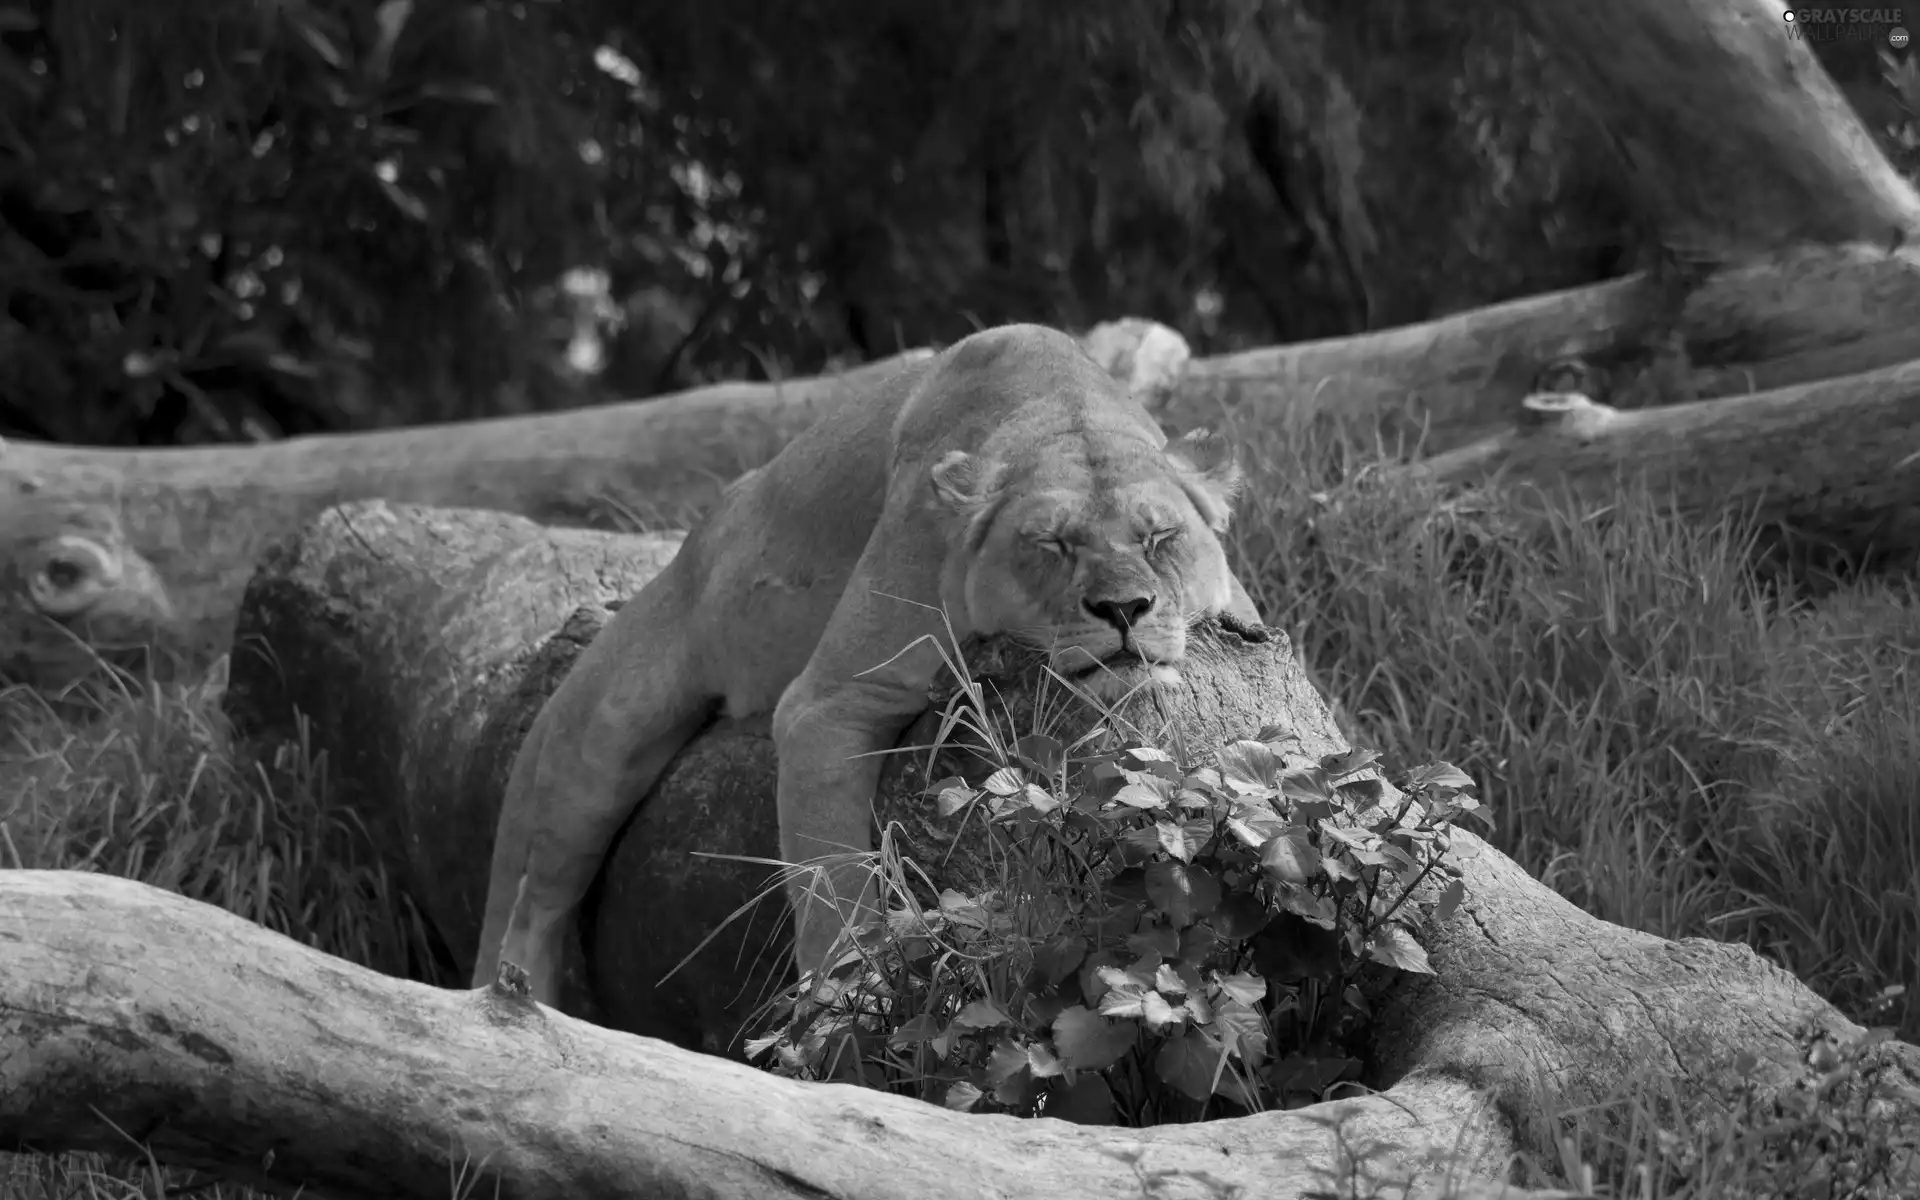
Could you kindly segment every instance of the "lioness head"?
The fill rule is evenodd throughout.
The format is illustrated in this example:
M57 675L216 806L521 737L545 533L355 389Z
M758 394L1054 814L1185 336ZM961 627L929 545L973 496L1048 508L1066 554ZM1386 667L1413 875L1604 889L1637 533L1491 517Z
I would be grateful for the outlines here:
M1073 422L997 455L950 452L931 471L936 497L966 519L962 591L974 631L1007 633L1050 654L1054 669L1108 697L1140 682L1143 673L1167 681L1185 654L1188 628L1200 615L1225 609L1232 596L1230 572L1220 541L1241 476L1226 441L1202 429L1164 446L1151 422Z

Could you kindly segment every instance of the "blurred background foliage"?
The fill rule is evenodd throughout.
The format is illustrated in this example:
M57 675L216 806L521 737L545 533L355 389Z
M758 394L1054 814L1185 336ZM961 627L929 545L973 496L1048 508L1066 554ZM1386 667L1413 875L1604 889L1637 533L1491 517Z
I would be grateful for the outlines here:
M1120 315L1147 315L1181 328L1201 353L1378 328L1629 271L1650 251L1593 125L1500 0L995 0L969 5L863 0L0 0L0 435L97 444L179 444L446 420L643 396L711 380L814 372L1016 318L1079 327ZM1829 67L1895 158L1914 166L1913 66L1845 42L1821 48Z

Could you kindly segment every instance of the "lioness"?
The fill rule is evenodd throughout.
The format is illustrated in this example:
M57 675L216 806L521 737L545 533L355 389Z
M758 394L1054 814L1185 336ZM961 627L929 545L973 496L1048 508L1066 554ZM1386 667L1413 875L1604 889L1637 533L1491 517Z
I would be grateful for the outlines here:
M721 708L734 717L773 711L781 853L790 863L871 846L871 803L886 751L924 707L942 657L927 635L968 634L1007 633L1048 652L1054 668L1069 677L1135 680L1183 659L1190 622L1221 611L1250 626L1260 620L1218 542L1240 477L1229 446L1203 430L1170 444L1148 412L1066 334L1030 324L984 330L903 371L875 394L849 401L729 488L670 564L614 615L544 706L517 754L497 830L475 987L492 982L502 958L527 970L534 998L554 1004L565 931L618 829L679 749ZM803 971L820 965L842 919L855 919L865 899L858 871L832 876L839 905L795 883L796 961Z

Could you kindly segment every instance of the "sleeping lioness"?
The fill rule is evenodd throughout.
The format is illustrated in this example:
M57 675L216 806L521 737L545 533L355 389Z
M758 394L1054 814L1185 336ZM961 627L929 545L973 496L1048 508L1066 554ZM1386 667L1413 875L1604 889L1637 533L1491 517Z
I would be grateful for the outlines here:
M791 863L871 846L871 803L886 751L924 707L942 658L930 636L1006 633L1045 651L1063 676L1131 686L1183 659L1189 623L1215 612L1257 626L1254 605L1229 569L1219 540L1240 478L1229 447L1203 430L1170 444L1149 414L1065 333L1018 324L978 333L902 372L875 394L847 401L763 466L731 484L667 568L614 615L544 706L517 755L498 826L475 987L492 982L502 958L527 970L533 997L554 1004L566 927L622 823L682 746L721 708L734 717L773 711L781 853ZM842 921L862 916L864 873L849 867L831 875L838 904L795 883L796 961L803 971L820 965Z

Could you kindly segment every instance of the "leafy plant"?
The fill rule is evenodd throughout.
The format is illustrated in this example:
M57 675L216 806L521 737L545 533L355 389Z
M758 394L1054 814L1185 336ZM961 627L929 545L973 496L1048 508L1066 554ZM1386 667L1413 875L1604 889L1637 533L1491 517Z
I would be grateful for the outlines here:
M1139 1125L1310 1103L1361 1074L1358 1037L1370 1013L1364 983L1367 970L1431 972L1419 934L1427 920L1449 916L1466 895L1452 824L1463 813L1486 819L1467 775L1444 762L1412 771L1396 797L1379 777L1373 752L1357 750L1313 760L1278 728L1226 745L1207 766L1120 737L1103 724L1070 747L1043 733L1022 738L978 786L953 776L926 790L942 817L987 820L1009 864L1001 886L970 895L949 889L924 906L897 870L888 915L848 932L853 944L827 980L809 980L771 1009L772 1029L747 1046L782 1075L856 1080L940 1099L953 1109Z

